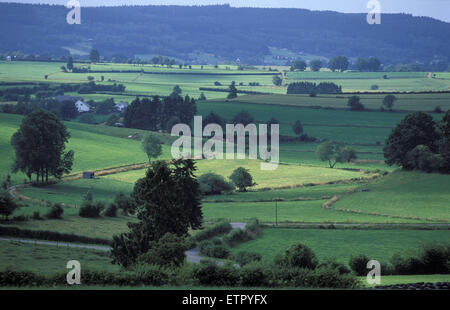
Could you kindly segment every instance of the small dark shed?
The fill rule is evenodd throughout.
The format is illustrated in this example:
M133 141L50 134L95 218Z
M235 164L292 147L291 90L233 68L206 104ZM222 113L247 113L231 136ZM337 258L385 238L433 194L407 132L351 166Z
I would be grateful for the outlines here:
M83 172L83 178L86 179L94 179L95 177L95 173L92 171L86 171L88 172Z

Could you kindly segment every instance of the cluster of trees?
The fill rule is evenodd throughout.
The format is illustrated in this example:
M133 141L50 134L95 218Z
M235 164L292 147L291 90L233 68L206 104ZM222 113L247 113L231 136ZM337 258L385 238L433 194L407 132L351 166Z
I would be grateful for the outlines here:
M307 63L304 61L300 59L297 59L293 61L290 68L290 71L305 71L307 67ZM318 59L314 59L310 61L309 64L311 71L316 72L321 71L319 70L323 67L323 63L322 60Z
M176 94L173 94L162 99L156 95L152 99L146 98L141 99L137 98L129 105L125 112L124 119L124 126L128 128L132 128L156 131L157 130L170 130L172 126L178 123L190 124L197 111L195 100L188 96L182 97Z
M338 71L342 72L347 70L350 64L348 58L344 56L337 56L335 57L330 59L328 63L328 68L333 71L333 72Z
M342 93L342 87L335 84L331 82L322 82L318 84L310 82L295 82L289 84L287 90L287 94L335 94Z
M11 143L15 152L15 160L13 166L13 173L20 171L26 174L31 181L32 175L36 175L36 183L44 182L48 182L50 176L57 178L61 178L63 174L69 173L71 171L74 158L74 151L65 152L65 145L70 137L70 135L65 126L53 113L42 110L38 110L27 115L23 120L18 130L11 138Z
M375 72L379 71L381 67L381 63L380 60L374 57L367 58L369 59L360 58L357 60L356 67L359 71L364 71Z
M316 151L316 155L319 160L328 162L330 168L334 168L337 163L348 163L356 159L357 159L356 152L351 148L335 142L331 141L324 141L317 147Z
M388 165L397 165L406 170L418 170L426 172L433 172L450 173L450 111L449 109L439 123L434 120L432 116L422 112L416 112L408 115L393 129L386 142L384 149L384 156Z

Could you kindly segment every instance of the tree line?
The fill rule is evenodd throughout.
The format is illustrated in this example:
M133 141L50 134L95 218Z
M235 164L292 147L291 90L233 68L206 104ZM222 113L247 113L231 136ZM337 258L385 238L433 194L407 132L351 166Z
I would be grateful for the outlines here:
M173 93L169 96L164 98L155 95L152 99L148 98L136 98L128 107L125 112L124 119L124 126L128 128L132 128L155 131L158 130L170 130L174 124L181 123L190 124L197 112L196 101L188 96L183 97L178 93Z

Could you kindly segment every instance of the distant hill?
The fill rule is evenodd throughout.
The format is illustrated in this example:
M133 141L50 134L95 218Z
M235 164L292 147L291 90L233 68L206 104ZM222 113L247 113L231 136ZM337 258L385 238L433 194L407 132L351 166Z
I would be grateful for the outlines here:
M238 58L243 62L251 64L260 64L264 56L270 54L269 47L285 48L291 51L328 57L343 55L350 57L378 57L385 63L428 62L437 57L450 60L450 24L430 18L399 14L383 14L381 25L367 25L365 14L347 14L332 12L320 12L298 9L233 8L227 5L213 6L141 6L82 8L81 15L82 25L67 25L66 16L69 10L63 6L0 3L0 52L20 50L26 53L36 53L62 56L70 52L84 54L92 47L98 48L101 54L109 57L119 54L129 57L137 55L164 55L187 60L194 58L194 52L218 60L234 60Z

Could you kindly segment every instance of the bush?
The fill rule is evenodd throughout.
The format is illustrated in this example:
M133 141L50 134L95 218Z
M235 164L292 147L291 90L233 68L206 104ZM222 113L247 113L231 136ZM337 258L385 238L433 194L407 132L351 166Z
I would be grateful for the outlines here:
M247 230L238 229L234 229L224 237L224 243L231 247L233 247L240 243L248 241L252 239L250 235Z
M20 237L33 239L54 241L75 242L85 243L92 244L101 244L108 245L112 242L109 240L97 238L93 238L71 234L67 234L50 231L30 230L26 230L15 227L10 227L0 226L0 236Z
M244 251L240 251L234 256L234 260L241 266L244 266L252 262L259 261L261 261L262 258L260 254L258 253Z
M204 240L199 243L199 250L201 254L210 257L222 259L227 258L231 255L228 249L225 245L221 244L214 243L213 241L209 240Z
M232 230L232 226L227 222L221 222L208 228L207 228L200 231L195 235L193 236L193 240L197 242L204 240L206 240L216 236L225 234L231 231Z
M351 271L348 267L343 264L338 262L334 259L326 259L323 263L319 264L318 268L325 267L330 269L334 269L336 270L342 275L351 273Z
M134 266L133 270L134 276L134 280L138 283L142 285L160 286L168 283L169 276L166 270L158 266L150 265L146 264L142 265L143 264L139 264ZM128 276L129 278L132 276Z
M337 269L326 267L320 267L311 272L308 283L308 287L319 288L354 288L360 285L359 279L350 274L341 275Z
M314 253L308 246L301 244L297 244L290 247L285 253L284 257L278 256L275 260L276 264L282 266L291 267L313 269L317 267L318 261Z
M116 204L115 203L111 203L107 208L104 213L104 216L109 217L116 217L117 215L117 209L118 209Z
M96 218L100 217L100 215L101 211L105 208L104 203L100 202L95 203L89 202L83 204L79 211L79 215L82 217L89 218Z
M446 245L432 244L427 244L415 255L405 255L403 256L397 253L393 256L391 260L395 273L404 275L411 274L446 274L450 273L449 265L450 257L450 246Z
M0 272L0 287L17 286L40 286L44 284L45 278L28 271L15 271L8 269Z
M353 270L356 275L361 276L367 275L368 271L367 266L367 264L370 260L367 256L363 255L359 255L355 256L351 256L349 263L350 268Z
M170 233L166 233L160 240L151 242L149 250L144 254L140 255L137 260L141 263L145 264L163 266L179 266L183 264L185 257L185 252L188 248L185 239Z
M51 219L61 219L64 211L60 204L55 204L51 207L50 211L46 214L45 215L46 218Z
M39 211L35 211L34 213L33 211L32 219L37 220L43 220L43 218L41 216Z
M233 190L233 186L229 183L221 176L214 173L207 173L202 175L197 179L200 185L200 189L204 195L218 195L224 192L229 192Z
M201 261L199 265L198 263L194 268L193 274L195 279L197 279L200 285L211 286L236 286L239 282L239 273L234 267L229 265L219 266L214 262L210 261Z
M270 273L269 268L262 264L257 262L253 262L243 266L240 270L240 285L250 287L265 287L269 286L270 282Z

